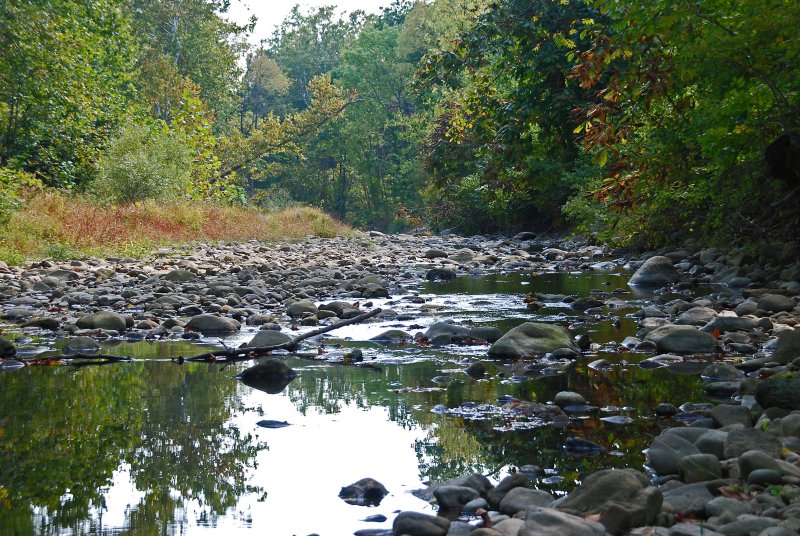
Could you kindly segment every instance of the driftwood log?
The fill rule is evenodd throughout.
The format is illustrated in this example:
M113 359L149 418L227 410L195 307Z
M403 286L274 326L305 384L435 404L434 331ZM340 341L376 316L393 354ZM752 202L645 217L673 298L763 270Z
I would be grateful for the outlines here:
M173 361L182 362L186 361L195 362L227 362L244 361L270 354L273 350L291 349L296 347L303 340L323 334L348 325L356 324L376 316L382 312L382 308L377 308L349 319L342 320L331 325L319 328L297 336L284 343L269 346L251 347L246 346L234 349L223 349L205 353L186 358L180 356L174 357ZM97 354L76 353L76 354L53 356L38 359L22 360L22 362L30 365L37 364L52 364L58 361L66 361L73 366L97 365L128 361L135 361L131 357Z

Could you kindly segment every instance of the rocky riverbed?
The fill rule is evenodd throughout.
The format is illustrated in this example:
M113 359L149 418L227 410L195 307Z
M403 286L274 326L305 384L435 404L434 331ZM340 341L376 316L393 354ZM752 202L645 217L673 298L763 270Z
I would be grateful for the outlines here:
M435 318L438 307L413 292L421 282L497 272L608 271L628 267L633 273L628 284L653 296L647 305L625 316L625 297L600 289L584 298L530 292L525 298L531 312L555 302L566 304L586 321L624 316L636 320L638 331L617 345L647 356L636 365L643 368L675 367L703 376L710 398L725 403L675 407L681 401L665 400L655 410L664 425L638 467L601 471L584 478L578 490L560 497L532 487L532 480L523 469L495 484L481 475L466 475L452 481L435 483L419 494L438 505L438 516L406 511L397 515L392 529L370 529L357 534L435 535L632 534L708 535L791 534L800 530L800 381L794 374L800 367L800 263L793 247L752 254L742 250L694 249L664 250L634 257L577 240L552 239L523 234L513 238L388 236L375 233L355 238L316 239L274 244L248 243L165 249L148 259L87 259L69 262L44 261L24 268L0 266L0 318L21 337L0 340L1 369L10 373L29 364L43 348L56 346L65 354L98 352L105 340L208 340L209 336L257 347L283 343L299 332L354 317L380 305L377 321ZM591 356L598 345L586 335L576 337L567 324L528 322L509 330L428 321L425 331L385 330L376 340L440 346L468 344L486 348L484 357L473 359L466 372L478 378L491 373L487 364L501 363L509 372L565 368ZM506 399L501 410L555 425L569 420L575 407L587 404L582 395L564 391L548 403ZM563 447L588 456L604 447L576 436ZM357 364L363 358L354 351L341 359ZM597 358L589 366L599 369L610 365Z

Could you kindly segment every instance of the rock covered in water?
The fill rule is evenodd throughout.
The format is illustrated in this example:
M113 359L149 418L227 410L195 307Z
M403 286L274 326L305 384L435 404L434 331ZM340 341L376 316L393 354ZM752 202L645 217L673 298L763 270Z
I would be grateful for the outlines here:
M578 352L578 348L567 330L560 326L550 324L527 322L510 330L493 344L488 351L490 356L500 358L516 358L550 353L563 348Z

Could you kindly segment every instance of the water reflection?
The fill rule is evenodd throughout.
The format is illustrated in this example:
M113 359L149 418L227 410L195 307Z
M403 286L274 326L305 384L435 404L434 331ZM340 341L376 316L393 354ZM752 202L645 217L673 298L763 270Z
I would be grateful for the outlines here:
M593 469L643 465L643 449L664 424L652 416L657 403L703 400L701 380L695 375L678 375L666 369L646 370L635 365L643 357L611 345L551 376L525 371L524 364L485 361L488 375L476 380L463 371L476 358L485 359L487 347L383 347L362 341L397 322L389 320L379 324L351 327L324 342L334 352L360 347L369 367L289 357L285 362L299 373L285 388L252 389L233 378L248 364L227 367L149 359L192 355L204 350L185 343L143 343L118 345L114 353L148 359L99 367L31 367L0 375L0 525L9 534L117 533L122 534L195 534L213 530L246 534L349 533L360 528L389 528L396 510L431 510L410 493L427 480L440 480L475 471L499 478L514 468L527 468L537 486L562 494ZM461 278L446 284L429 284L421 290L428 302L445 308L399 325L412 332L444 318L488 324L507 329L530 318L558 318L599 343L618 342L635 331L635 322L624 315L644 303L625 287L625 278L612 273L571 276L564 274L497 275L482 279ZM574 412L562 426L536 426L500 412L504 399L548 402L561 390L582 392L591 408ZM527 310L521 295L530 291L582 295L598 290L618 296L630 307L587 318L558 302L537 313ZM352 506L337 497L342 487L366 477L376 478L390 493L376 508ZM604 446L605 453L574 456L563 448L568 437L580 437ZM497 411L477 419L463 413L431 411L439 404L450 410L476 405L493 405ZM373 513L389 518L381 524L359 522ZM587 365L600 357L610 365L597 371ZM260 427L262 421L290 423L284 427ZM454 378L446 385L433 380L441 375Z

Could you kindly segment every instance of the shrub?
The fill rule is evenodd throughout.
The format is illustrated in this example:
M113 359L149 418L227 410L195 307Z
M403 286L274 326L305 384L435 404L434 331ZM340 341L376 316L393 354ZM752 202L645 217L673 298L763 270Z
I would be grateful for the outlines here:
M98 162L98 175L91 187L94 194L103 202L121 204L135 203L147 199L175 199L187 190L192 164L192 156L189 148L182 137L163 128L132 125L124 130L119 137L113 140Z
M6 223L10 218L12 213L21 206L23 193L27 190L36 190L42 187L41 182L33 175L26 172L3 167L0 167L0 223Z

